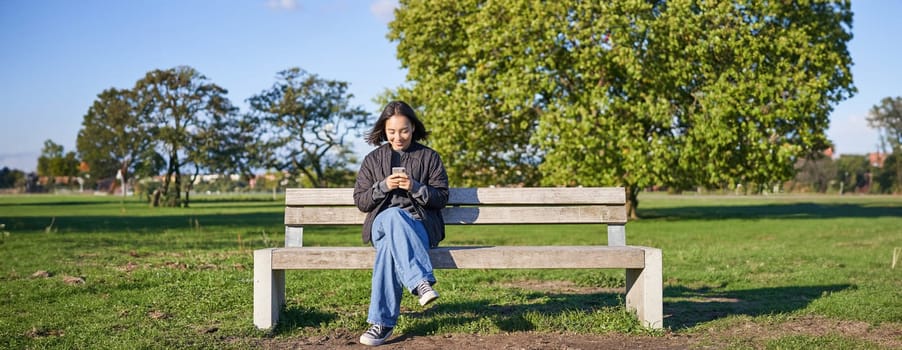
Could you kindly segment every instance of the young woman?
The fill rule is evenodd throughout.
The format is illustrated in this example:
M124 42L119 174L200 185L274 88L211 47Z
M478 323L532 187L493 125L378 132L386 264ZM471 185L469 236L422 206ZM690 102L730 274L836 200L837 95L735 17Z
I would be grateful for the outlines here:
M366 136L366 142L377 147L365 157L358 174L354 192L354 200L359 209L367 214L362 233L363 242L370 242L377 249L373 271L371 297L367 321L372 325L360 338L360 344L381 346L391 334L398 320L403 287L419 298L419 303L425 306L440 296L432 287L436 282L427 249L436 247L445 234L441 210L447 203L449 194L447 174L438 153L418 142L426 139L429 133L409 105L398 100L387 104L371 131Z

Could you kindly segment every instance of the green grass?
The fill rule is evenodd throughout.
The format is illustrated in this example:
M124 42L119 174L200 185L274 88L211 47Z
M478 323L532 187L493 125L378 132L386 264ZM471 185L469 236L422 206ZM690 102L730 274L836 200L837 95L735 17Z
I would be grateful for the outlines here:
M256 330L252 324L252 250L283 244L282 199L265 196L192 196L192 208L150 208L143 202L115 197L73 196L0 196L0 337L0 348L242 348L264 337L293 338L346 330L356 333L364 328L369 294L369 271L288 271L288 303L279 326L271 331ZM707 197L642 194L640 211L644 219L627 224L627 243L659 247L664 251L665 325L671 332L700 333L732 328L737 322L768 323L808 316L902 327L902 261L891 270L892 249L902 247L902 197L829 196ZM622 295L611 291L624 287L623 271L561 270L436 270L442 300L424 312L412 298L405 298L398 333L420 335L466 332L493 333L525 331L553 332L661 334L644 330L623 308ZM562 245L605 244L604 225L549 225L545 226L449 226L445 245ZM741 340L728 346L738 348L875 348L866 340L829 335L797 335L750 343ZM359 227L305 227L305 245L360 246ZM549 281L573 288L535 288L539 281ZM68 277L80 277L84 283L66 283ZM49 277L31 276L38 271L48 271Z
M775 350L786 349L811 349L828 350L873 349L879 348L871 343L859 341L836 335L830 335L821 337L805 336L788 336L773 340L766 343L765 349L771 349Z

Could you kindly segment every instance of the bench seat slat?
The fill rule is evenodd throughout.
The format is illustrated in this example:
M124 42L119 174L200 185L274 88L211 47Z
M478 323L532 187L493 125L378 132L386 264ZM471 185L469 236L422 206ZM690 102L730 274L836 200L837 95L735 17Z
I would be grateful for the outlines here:
M450 188L449 205L507 205L511 204L520 205L587 204L598 204L621 205L626 203L625 191L622 187L600 188L550 188ZM354 205L353 198L353 188L329 188L325 189L307 188L296 188L286 190L286 206L305 206Z
M441 247L430 250L430 257L434 268L443 269L472 268L499 269L542 269L565 268L645 268L645 253L641 248L626 246L619 247L601 246L462 246L460 247ZM375 250L371 247L296 247L292 248L272 248L272 270L298 269L372 269Z
M588 223L625 224L627 220L626 208L622 206L594 205L590 206L520 207L447 207L442 210L446 225L463 224L529 224ZM366 214L361 212L355 207L286 207L285 214L285 224L290 226L313 225L353 225L362 224Z

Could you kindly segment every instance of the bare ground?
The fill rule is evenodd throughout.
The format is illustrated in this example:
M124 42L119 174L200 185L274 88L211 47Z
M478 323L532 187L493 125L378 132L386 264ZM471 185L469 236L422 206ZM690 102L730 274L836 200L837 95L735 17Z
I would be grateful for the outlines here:
M718 349L740 344L744 347L763 348L768 341L788 336L837 336L867 342L879 348L890 349L902 349L902 324L886 324L874 327L862 322L834 320L816 316L805 316L781 323L764 325L750 321L737 324L726 330L704 330L690 333L668 332L661 336L630 335L616 334L598 335L524 332L488 335L470 334L452 334L433 336L423 336L404 334L393 337L378 349L430 349L453 350L478 349L517 350L560 349ZM254 347L273 349L363 349L368 347L358 344L359 333L337 332L329 335L295 339L270 339L251 341Z
M524 332L518 333L487 335L465 334L453 334L438 336L411 336L403 335L392 338L378 349L432 349L453 350L476 349L515 349L519 350L558 349L684 349L689 347L691 343L682 337L669 336L659 337L616 335L607 335L603 336ZM358 344L357 334L336 334L324 337L292 340L271 340L255 344L264 348L275 349L361 349L369 347Z

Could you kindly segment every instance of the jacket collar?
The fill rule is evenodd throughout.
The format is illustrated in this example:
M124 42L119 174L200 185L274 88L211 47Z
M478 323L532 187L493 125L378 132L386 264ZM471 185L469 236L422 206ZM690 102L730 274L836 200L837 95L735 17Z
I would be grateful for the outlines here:
M380 157L383 161L381 166L384 174L391 174L391 155L392 149L390 144L386 142L381 145L378 150ZM426 146L424 146L415 141L413 141L405 152L410 153L411 156L417 151L422 149ZM388 161L384 160L388 159Z

